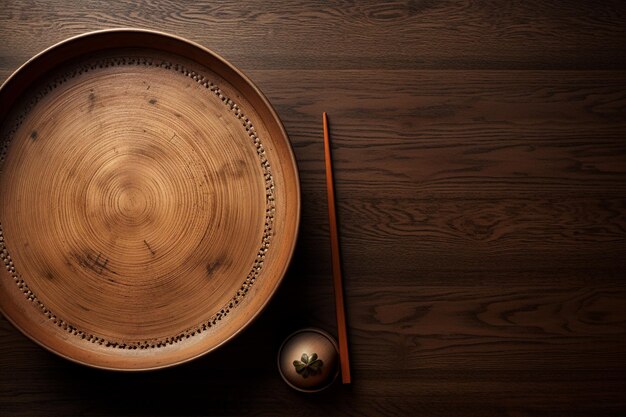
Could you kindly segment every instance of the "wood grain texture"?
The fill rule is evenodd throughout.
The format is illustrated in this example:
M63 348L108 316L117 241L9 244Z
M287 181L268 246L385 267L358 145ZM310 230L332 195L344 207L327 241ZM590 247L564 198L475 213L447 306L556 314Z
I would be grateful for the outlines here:
M245 68L268 69L272 68L309 69L384 68L525 69L622 69L626 61L622 46L626 40L622 28L625 15L620 0L606 1L600 6L581 0L546 5L540 0L517 2L503 5L496 1L442 1L418 0L381 3L377 1L341 1L328 4L312 2L256 1L243 6L238 2L176 1L140 2L125 0L111 3L104 1L86 1L70 7L61 0L9 2L0 13L0 19L13 22L29 22L5 34L0 54L16 65L52 42L60 41L71 35L98 28L126 26L168 30L206 45L211 43L213 50L227 54Z
M625 2L516 2L314 2L109 2L86 1L77 5L57 0L49 2L6 2L0 10L0 76L5 78L29 57L57 41L88 30L120 26L156 28L184 36L218 52L245 71L273 103L294 145L302 181L302 223L294 262L273 303L246 332L212 354L175 369L134 375L99 372L68 363L33 345L4 320L0 320L0 415L231 415L618 416L626 414L626 255L626 57ZM335 333L320 112L330 115L353 384L347 388L337 384L319 395L305 396L286 387L275 367L277 349L285 336L302 327L314 325Z
M125 30L100 32L68 41L50 50L16 74L0 91L2 106L0 169L0 256L5 266L0 283L0 309L13 324L45 347L75 361L106 369L143 370L178 364L214 349L236 334L259 313L282 280L295 246L300 202L295 161L283 129L258 91L222 60L192 44L154 32Z

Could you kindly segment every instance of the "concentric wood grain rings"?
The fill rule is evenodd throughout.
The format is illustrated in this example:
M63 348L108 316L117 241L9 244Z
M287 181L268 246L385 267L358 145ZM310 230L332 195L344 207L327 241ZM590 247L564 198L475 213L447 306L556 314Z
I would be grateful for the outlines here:
M271 297L284 274L294 248L299 218L299 186L295 162L286 134L268 102L243 75L215 54L190 42L160 33L136 30L99 31L65 41L35 57L13 75L1 88L0 249L4 268L0 276L1 308L5 315L28 336L49 349L72 360L98 367L126 370L159 368L185 361L212 350L236 334L254 318Z

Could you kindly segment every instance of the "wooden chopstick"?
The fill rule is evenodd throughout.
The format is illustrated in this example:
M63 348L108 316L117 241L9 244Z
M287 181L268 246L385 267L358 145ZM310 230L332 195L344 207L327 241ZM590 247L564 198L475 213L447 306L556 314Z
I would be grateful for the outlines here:
M327 194L329 217L329 223L331 246L332 269L334 286L336 312L338 332L339 352L340 359L342 380L343 384L349 384L351 380L348 349L347 334L342 279L338 232L336 214L334 190L330 142L327 113L323 111L323 125L326 173Z

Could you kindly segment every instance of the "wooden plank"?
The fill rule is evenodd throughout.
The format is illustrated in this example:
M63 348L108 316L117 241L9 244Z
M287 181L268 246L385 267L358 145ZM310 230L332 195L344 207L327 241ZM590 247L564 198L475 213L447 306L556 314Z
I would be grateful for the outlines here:
M300 168L306 172L301 181L322 182L323 176L313 176L313 171L321 173L322 149L319 144L319 125L316 115L325 107L334 115L334 139L337 193L374 192L382 196L446 194L462 198L500 196L514 192L516 196L558 195L563 194L623 193L626 187L624 158L626 150L623 134L626 124L625 72L540 71L349 71L254 71L249 73L277 108L295 146Z
M626 6L618 0L595 3L580 1L546 3L540 0L503 4L488 2L419 1L384 3L375 1L332 3L270 1L243 5L235 0L212 3L204 1L182 2L171 0L156 3L132 1L68 3L62 0L54 0L43 3L7 2L0 12L3 27L12 29L3 32L0 56L8 56L12 67L51 44L86 31L115 27L135 27L165 30L198 42L221 53L244 69L279 68L299 69L397 68L594 69L625 68L626 60L623 50L626 38L623 28Z

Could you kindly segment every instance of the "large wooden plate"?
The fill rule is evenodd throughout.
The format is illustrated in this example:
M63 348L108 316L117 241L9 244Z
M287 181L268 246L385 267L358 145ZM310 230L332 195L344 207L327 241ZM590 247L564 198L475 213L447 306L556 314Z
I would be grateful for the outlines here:
M5 316L26 335L48 349L71 360L97 367L122 370L154 369L181 363L213 350L242 330L263 308L279 285L293 252L298 227L300 199L297 169L287 136L275 112L256 87L236 69L211 51L179 38L155 32L136 30L100 31L73 38L44 51L20 68L0 89L0 249L3 267L0 273L0 307Z

